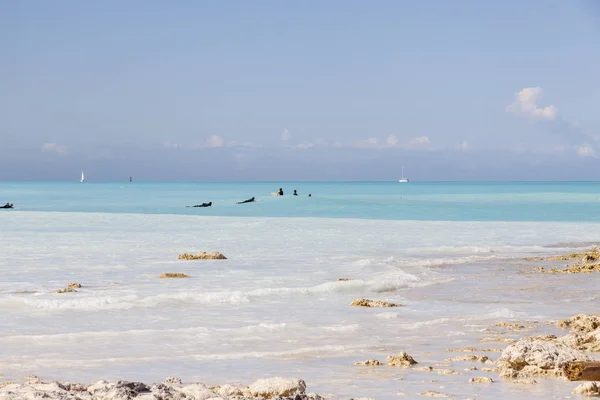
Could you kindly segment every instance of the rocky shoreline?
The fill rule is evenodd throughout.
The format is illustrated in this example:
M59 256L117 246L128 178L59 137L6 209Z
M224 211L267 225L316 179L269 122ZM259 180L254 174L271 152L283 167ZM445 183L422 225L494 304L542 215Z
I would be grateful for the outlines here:
M180 378L168 377L160 383L147 384L142 382L119 381L113 382L102 380L89 385L56 381L44 382L36 376L28 376L23 384L8 382L0 383L0 400L37 399L41 398L61 400L127 400L131 399L150 400L261 400L325 400L322 396L312 393L306 393L306 384L303 380L296 378L277 377L266 379L260 379L245 388L238 388L230 385L216 386L209 387L202 383L183 384Z

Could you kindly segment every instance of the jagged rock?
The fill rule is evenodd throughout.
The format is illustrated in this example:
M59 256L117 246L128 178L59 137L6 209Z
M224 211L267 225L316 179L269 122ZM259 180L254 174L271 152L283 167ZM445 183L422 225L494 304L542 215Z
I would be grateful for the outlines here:
M387 357L388 365L387 363L388 366L397 367L408 367L417 363L412 356L411 356L405 352L401 352L396 356L391 356Z
M144 383L140 382L121 381L113 382L99 381L88 387L88 392L97 397L116 398L131 398L141 394L150 392L150 387Z
M450 362L461 361L478 362L482 363L486 363L489 359L488 357L484 355L480 356L476 355L465 355L463 356L459 356L451 358L446 359L444 360Z
M0 382L0 388L3 388L10 385L14 385L14 383L12 382L9 381L5 382Z
M165 378L162 383L166 385L180 385L182 384L182 380L180 378L174 377L168 376L170 377Z
M454 370L450 369L436 369L438 370L434 370L439 374L437 375L462 375L462 372L458 372Z
M383 364L379 361L374 359L368 359L370 360L355 362L354 365L357 366L380 366Z
M497 366L501 377L510 378L520 378L534 376L563 376L562 368L565 364L574 361L588 361L589 357L559 341L553 340L539 340L523 339L512 345L506 348L497 363Z
M75 289L80 288L83 286L79 283L75 282L71 283L70 283L65 287L67 288L71 288Z
M466 370L464 371L477 371L478 369L477 367L472 366L464 369Z
M247 388L253 396L262 397L269 399L275 396L292 396L296 394L305 394L306 384L303 380L295 378L275 377L276 378L260 379L256 381Z
M208 252L203 252L198 254L184 253L180 254L178 258L181 260L197 260L218 259L227 259L224 255L218 252L214 252L206 253Z
M586 382L578 386L574 389L572 393L575 394L579 394L589 396L600 396L600 386L598 382L592 382Z
M64 293L77 292L76 288L68 287L67 288L59 289L55 290L54 293Z
M494 382L492 378L488 377L474 377L469 379L469 383L480 383L487 384L492 383Z
M162 279L175 278L188 278L189 276L183 273L176 273L168 272L160 275L161 280Z
M360 298L355 300L349 305L353 306L362 307L398 307L403 306L400 304L396 304L384 301L377 301L368 299Z
M588 333L600 328L600 315L594 315L578 314L567 319L558 321L557 326L565 329L569 329L573 332L583 333Z

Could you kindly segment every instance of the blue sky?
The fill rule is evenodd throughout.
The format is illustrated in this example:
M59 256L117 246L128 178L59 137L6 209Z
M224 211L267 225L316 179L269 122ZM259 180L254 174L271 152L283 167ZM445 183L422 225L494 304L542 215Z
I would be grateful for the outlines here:
M132 175L138 180L397 180L402 164L412 180L506 180L599 179L600 170L600 45L600 4L591 0L478 1L474 0L378 1L237 1L209 2L181 0L176 2L155 1L47 2L25 1L3 3L0 23L0 180L77 180L82 168L90 180L123 180Z

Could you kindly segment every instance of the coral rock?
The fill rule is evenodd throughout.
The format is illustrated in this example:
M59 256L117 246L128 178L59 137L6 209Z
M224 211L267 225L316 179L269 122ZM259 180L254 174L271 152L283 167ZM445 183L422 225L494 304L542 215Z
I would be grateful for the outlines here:
M579 394L589 396L600 396L600 385L596 382L585 382L574 389L572 393L575 394Z
M380 366L383 364L379 361L374 359L369 359L369 360L357 362L354 363L355 366Z
M492 383L494 382L492 378L488 377L474 377L469 380L470 383L480 383L487 384Z
M356 299L350 304L351 306L364 307L399 307L403 305L399 304L396 304L383 301L377 301L368 299L360 298L361 299Z
M168 272L160 275L161 280L162 279L173 278L188 278L189 276L183 273L176 273Z
M295 378L275 377L276 378L260 379L256 381L248 387L249 391L253 396L260 397L267 399L278 396L282 396L287 397L305 393L306 384L303 380Z
M198 254L184 253L180 254L178 258L181 260L197 260L218 259L227 259L224 255L218 252L214 252L206 253L208 252L203 252Z
M401 352L396 356L390 356L387 358L388 364L387 363L388 366L397 367L407 367L411 365L417 364L417 363L412 356L411 356L405 352Z
M501 377L520 378L534 376L563 376L562 367L566 364L573 361L588 361L589 357L559 341L522 339L513 345L506 348L497 363Z

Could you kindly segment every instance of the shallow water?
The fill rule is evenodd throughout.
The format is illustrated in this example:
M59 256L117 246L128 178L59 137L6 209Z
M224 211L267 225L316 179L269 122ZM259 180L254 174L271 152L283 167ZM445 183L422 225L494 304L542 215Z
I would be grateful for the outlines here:
M245 385L260 377L279 375L299 376L307 381L310 391L345 396L369 396L378 399L393 399L400 391L412 396L428 389L453 394L458 398L566 398L575 385L554 380L526 387L500 381L491 385L470 385L470 376L498 376L478 371L453 376L384 367L366 368L351 365L356 361L407 352L423 365L435 365L461 353L448 353L443 350L465 346L505 348L503 343L480 343L481 338L494 336L483 332L498 320L541 321L563 318L581 312L597 312L597 283L592 275L524 275L521 268L538 264L519 260L525 256L560 253L591 245L600 239L600 224L584 222L414 221L330 218L269 218L131 214L122 213L32 212L11 210L2 215L3 246L0 252L0 364L4 365L2 379L11 380L33 373L45 379L88 381L107 378L158 381L169 375L214 384L230 383ZM403 308L363 309L348 306L357 296L402 303ZM177 261L179 252L222 251L229 260ZM555 327L536 322L535 329L497 336L519 337L540 332L555 332ZM80 282L83 286L78 293L55 294L51 292L70 282ZM185 272L190 279L158 280L161 272ZM461 371L472 363L457 362L445 367ZM355 280L339 282L341 276ZM500 354L488 353L493 360Z

